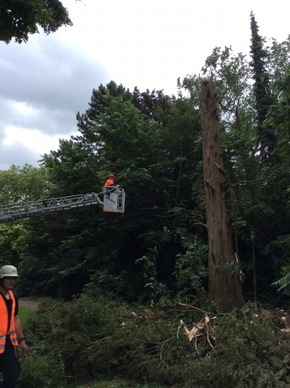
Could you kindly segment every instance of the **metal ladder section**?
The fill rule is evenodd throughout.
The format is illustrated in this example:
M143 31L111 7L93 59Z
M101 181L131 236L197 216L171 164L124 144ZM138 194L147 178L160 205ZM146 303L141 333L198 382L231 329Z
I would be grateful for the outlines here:
M14 204L2 205L0 207L0 223L12 221L16 220L16 219L28 217L34 215L41 214L58 211L66 210L74 208L87 206L94 205L98 205L103 208L103 203L100 199L96 193L89 193L87 194L83 194L67 196L56 198L45 199L28 202L22 202Z

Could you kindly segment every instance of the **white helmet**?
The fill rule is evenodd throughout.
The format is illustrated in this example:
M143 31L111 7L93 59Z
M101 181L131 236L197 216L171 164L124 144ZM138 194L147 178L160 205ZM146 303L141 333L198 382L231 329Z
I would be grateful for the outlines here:
M5 277L18 277L17 268L11 265L5 265L0 268L0 279L3 279Z

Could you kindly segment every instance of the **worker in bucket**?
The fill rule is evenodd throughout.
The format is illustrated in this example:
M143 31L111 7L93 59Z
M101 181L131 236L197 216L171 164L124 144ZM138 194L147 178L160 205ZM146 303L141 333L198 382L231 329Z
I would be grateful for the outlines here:
M17 269L11 265L5 265L0 268L0 371L3 376L3 381L0 387L11 388L16 387L20 372L20 365L16 353L16 349L20 346L21 355L24 357L27 351L27 346L18 314L18 299L12 290L18 276Z
M115 185L115 181L116 177L115 174L111 173L109 174L108 174L106 178L107 178L107 179L104 186L107 187L114 187Z

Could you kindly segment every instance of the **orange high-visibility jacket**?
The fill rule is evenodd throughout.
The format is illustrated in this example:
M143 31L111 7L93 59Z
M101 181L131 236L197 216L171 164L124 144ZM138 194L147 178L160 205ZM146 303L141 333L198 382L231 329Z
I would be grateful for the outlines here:
M105 187L110 186L114 186L115 184L115 179L109 178L105 183Z
M14 317L15 311L16 303L14 295L12 291L8 291L11 299L12 299L12 310L11 315L10 326L8 331L7 333L8 318L8 312L6 304L2 296L0 296L0 318L1 316L0 323L0 354L4 352L5 348L6 336L8 334L10 337L11 342L14 347L18 346L17 336L16 334Z

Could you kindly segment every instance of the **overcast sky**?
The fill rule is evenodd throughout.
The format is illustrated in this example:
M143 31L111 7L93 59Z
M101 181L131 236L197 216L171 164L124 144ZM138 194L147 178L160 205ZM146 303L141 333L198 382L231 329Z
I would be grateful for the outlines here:
M13 164L21 166L27 163L36 166L42 154L58 148L59 138L68 138L77 131L76 120L76 112L84 113L88 107L93 89L112 80L132 90L136 85L140 91L157 89L171 95L177 92L176 84L178 77L182 78L189 74L198 74L207 56L211 54L214 47L232 46L234 52L248 54L250 45L250 11L254 12L262 36L276 39L280 42L286 39L290 33L289 17L290 13L290 0L269 1L265 0L209 0L205 1L193 0L81 0L63 0L62 2L68 10L74 27L65 27L48 36L42 33L30 37L27 44L0 43L0 169L7 169Z

